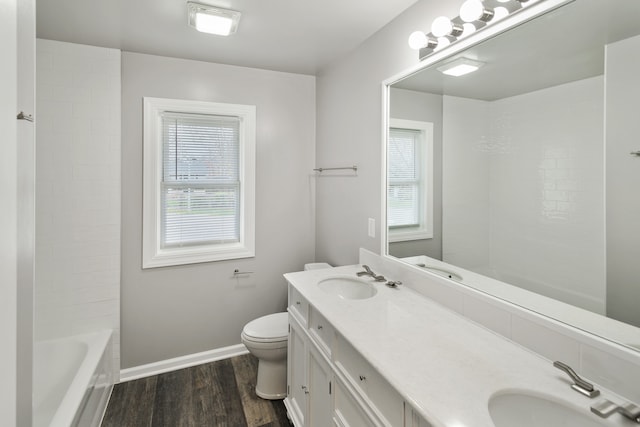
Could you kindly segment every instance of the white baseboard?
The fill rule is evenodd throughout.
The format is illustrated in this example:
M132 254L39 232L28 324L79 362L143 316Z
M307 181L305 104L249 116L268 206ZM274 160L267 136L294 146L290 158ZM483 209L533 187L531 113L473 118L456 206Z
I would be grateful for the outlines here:
M185 368L242 355L249 352L243 344L235 345L193 354L187 355L130 368L120 370L120 383L125 382Z

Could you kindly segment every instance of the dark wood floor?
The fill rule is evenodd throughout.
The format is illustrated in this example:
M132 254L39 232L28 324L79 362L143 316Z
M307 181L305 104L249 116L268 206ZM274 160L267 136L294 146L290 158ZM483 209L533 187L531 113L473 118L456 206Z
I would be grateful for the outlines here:
M102 425L104 427L203 427L207 426L234 427L286 427L290 426L282 400L272 401L264 400L257 397L254 391L258 359L248 354L241 356L115 385Z

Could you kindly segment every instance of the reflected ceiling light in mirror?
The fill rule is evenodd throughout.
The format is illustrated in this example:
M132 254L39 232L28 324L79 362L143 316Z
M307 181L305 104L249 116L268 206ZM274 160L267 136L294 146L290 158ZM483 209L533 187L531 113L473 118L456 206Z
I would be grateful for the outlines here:
M233 10L218 8L214 6L193 2L187 2L188 14L188 22L190 26L201 32L223 36L227 36L236 32L241 13Z
M436 69L446 75L457 77L476 71L485 64L485 63L467 58L460 57Z

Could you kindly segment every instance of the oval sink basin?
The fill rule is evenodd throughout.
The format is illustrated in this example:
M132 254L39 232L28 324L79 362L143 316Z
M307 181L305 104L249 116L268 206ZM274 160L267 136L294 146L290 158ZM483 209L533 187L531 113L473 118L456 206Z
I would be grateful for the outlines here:
M522 393L509 393L497 395L491 398L488 406L491 417L496 427L531 427L552 426L575 427L602 427L607 424L600 423L597 417L589 412L589 407L585 406L584 413L562 403Z
M342 276L338 277L333 277L322 280L317 285L324 291L328 293L344 299L365 299L373 297L377 292L376 288L371 283L347 276Z

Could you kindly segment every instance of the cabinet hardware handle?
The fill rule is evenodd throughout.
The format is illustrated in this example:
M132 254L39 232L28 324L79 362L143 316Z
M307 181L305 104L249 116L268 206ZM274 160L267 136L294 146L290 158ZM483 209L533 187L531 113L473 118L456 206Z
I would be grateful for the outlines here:
M296 301L296 305L300 305L302 303L300 301Z
M318 330L322 330L323 328L323 326L322 325L318 325L317 328Z
M361 381L365 381L366 379L366 377L362 375L360 375L359 378Z
M630 154L636 156L640 156L640 151L633 151L635 152L631 152Z

